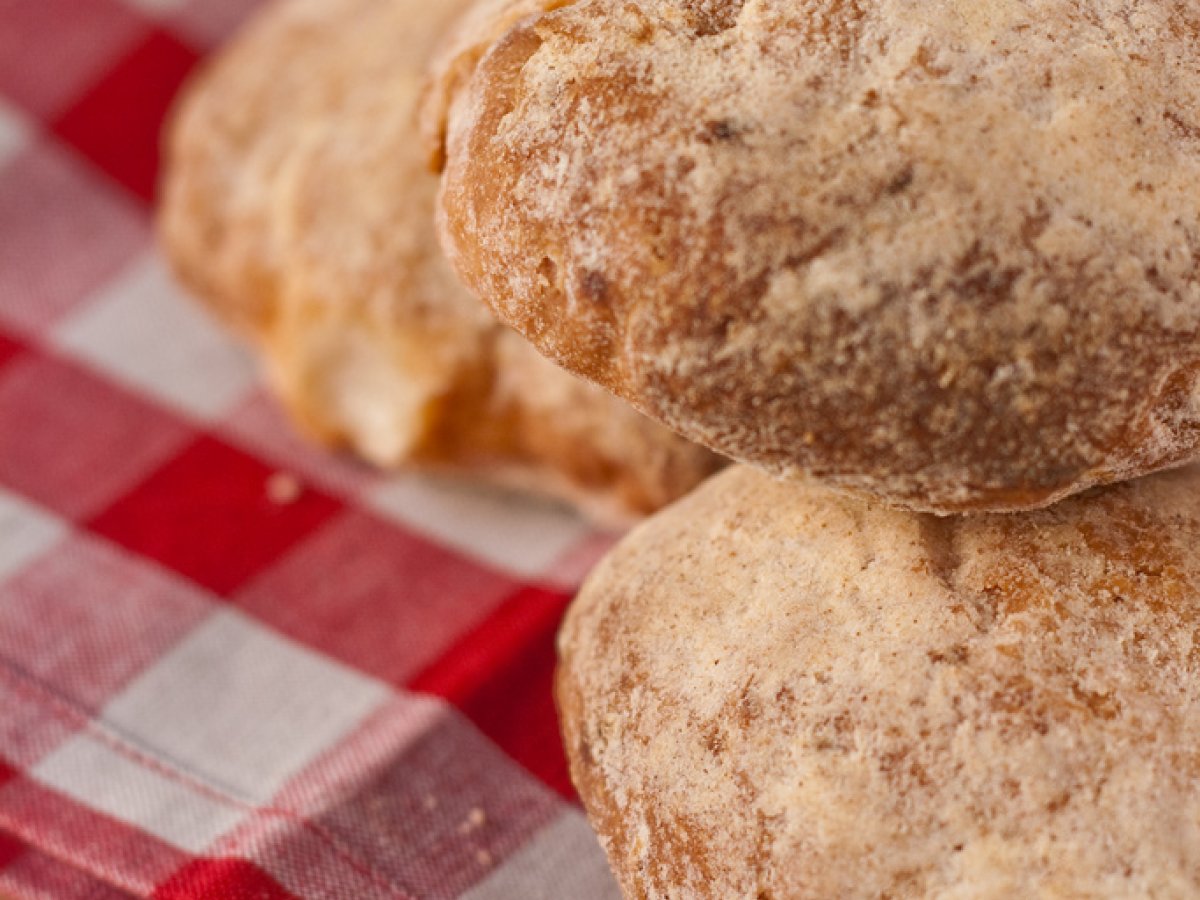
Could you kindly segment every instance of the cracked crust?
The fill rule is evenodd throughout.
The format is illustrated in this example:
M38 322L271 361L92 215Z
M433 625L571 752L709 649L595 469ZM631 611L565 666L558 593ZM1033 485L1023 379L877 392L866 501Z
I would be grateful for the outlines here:
M192 85L173 123L160 224L164 243L180 275L215 312L250 336L261 350L273 385L299 423L325 443L349 446L376 464L466 468L500 481L569 497L602 519L622 520L654 510L684 493L719 466L716 457L636 413L618 399L550 365L461 287L439 252L432 222L436 190L414 120L423 72L432 47L466 3L411 0L289 0L266 9Z
M1125 479L1193 459L1200 449L1200 287L1196 263L1200 242L1200 13L1185 0L800 0L576 0L570 4L490 1L473 39L459 36L426 110L426 135L448 132L440 215L443 243L463 280L549 357L616 392L694 440L779 475L810 475L911 508L948 512L1035 508L1098 483Z
M1037 512L947 519L905 512L738 466L630 534L595 572L569 613L560 638L559 704L572 775L628 898L791 900L838 898L1181 898L1200 895L1200 470L1192 467L1092 492Z

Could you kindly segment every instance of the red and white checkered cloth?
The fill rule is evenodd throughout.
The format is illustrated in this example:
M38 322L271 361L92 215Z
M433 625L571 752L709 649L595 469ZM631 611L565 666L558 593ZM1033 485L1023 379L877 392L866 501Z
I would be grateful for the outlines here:
M182 78L248 13L252 0L0 0L0 894L20 898L428 898L596 900L618 896L567 780L550 692L555 628L581 574L609 542L561 510L414 476L383 478L348 461L329 459L296 439L257 384L251 364L175 288L152 244L150 222L161 120Z

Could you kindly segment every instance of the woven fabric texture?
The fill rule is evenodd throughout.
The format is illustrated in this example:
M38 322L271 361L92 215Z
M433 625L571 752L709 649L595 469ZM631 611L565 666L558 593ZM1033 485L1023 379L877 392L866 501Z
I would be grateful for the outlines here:
M460 483L413 475L385 476L314 450L295 436L261 386L252 362L180 292L154 247L151 224L162 122L185 76L257 5L249 0L0 0L0 896L16 898L387 898L489 900L614 900L618 895L566 777L551 694L554 630L582 574L611 541L562 509Z

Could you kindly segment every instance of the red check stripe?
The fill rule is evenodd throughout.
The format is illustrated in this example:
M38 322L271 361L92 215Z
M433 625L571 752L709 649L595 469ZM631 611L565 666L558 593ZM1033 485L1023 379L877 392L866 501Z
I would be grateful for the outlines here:
M62 860L72 868L127 892L144 895L155 885L163 882L187 861L185 854L130 825L105 814L73 802L70 798L42 786L31 778L22 778L10 785L0 797L0 827L48 857Z
M415 677L409 685L412 690L433 694L449 700L507 753L567 799L575 799L562 750L553 695L553 675L556 661L555 636L570 595L532 585L516 593L433 665Z
M146 468L158 463L186 442L192 429L176 417L163 411L154 401L138 395L63 357L32 349L0 370L0 484L67 518L78 519L103 508L144 476Z
M294 895L284 889L253 863L238 859L199 859L188 864L154 892L154 900L209 900L216 897L225 900L295 900Z
M14 837L4 832L0 831L0 869L4 868L10 864L28 850L26 845Z
M0 9L0 92L35 115L50 116L103 74L147 27L141 15L121 0L37 0L33 2L7 0Z
M116 180L146 202L152 202L159 173L161 127L176 92L199 59L197 52L172 34L153 28L142 41L53 124L53 130Z
M340 509L339 502L310 487L296 486L296 498L273 499L272 479L281 475L265 463L212 437L202 436L87 524L94 532L183 574L219 594L227 595L334 516Z
M15 358L22 352L22 345L14 339L7 336L2 332L0 332L0 367L3 367L6 363Z

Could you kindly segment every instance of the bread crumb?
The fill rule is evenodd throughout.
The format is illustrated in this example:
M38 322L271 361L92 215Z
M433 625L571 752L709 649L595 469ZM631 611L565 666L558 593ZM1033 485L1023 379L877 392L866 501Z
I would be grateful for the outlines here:
M469 812L466 819L461 823L458 830L460 834L468 834L481 828L486 824L487 819L485 811L479 807L474 807Z
M266 489L269 500L274 504L283 506L290 505L298 500L304 490L300 482L292 473L280 471L271 475L267 482Z

